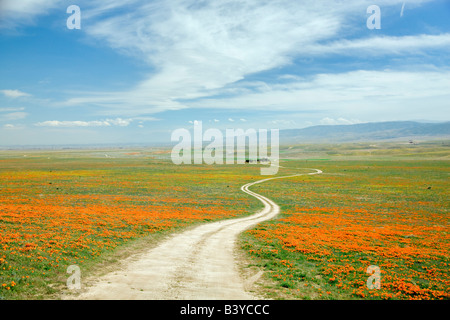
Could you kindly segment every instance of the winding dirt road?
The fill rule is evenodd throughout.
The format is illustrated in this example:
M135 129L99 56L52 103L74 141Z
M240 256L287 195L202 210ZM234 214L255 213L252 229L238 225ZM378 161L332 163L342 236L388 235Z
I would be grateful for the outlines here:
M235 250L236 240L239 234L261 222L275 217L280 211L279 206L270 199L249 190L250 186L272 180L305 175L319 174L323 172L316 169L310 169L316 172L269 178L246 184L241 187L242 191L260 200L265 205L263 210L251 216L209 223L170 237L145 253L138 256L133 256L122 262L123 268L96 279L91 285L83 289L76 299L102 300L249 300L259 298L245 290L245 281L239 274L235 259Z

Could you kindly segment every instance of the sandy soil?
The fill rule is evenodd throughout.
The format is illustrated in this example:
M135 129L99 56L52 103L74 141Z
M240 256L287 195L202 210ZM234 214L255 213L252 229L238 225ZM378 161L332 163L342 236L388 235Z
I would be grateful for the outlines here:
M258 199L265 205L263 210L251 216L205 224L182 233L173 235L156 246L141 254L132 256L122 261L118 269L98 278L87 281L89 285L81 289L79 294L65 297L65 299L116 300L242 300L260 299L256 294L247 291L250 282L255 281L261 273L247 279L243 279L239 272L236 261L236 239L241 232L261 222L275 217L279 212L279 206L268 198L248 190L252 185L275 179L286 178L301 175L297 174L289 176L269 178L250 183L242 186L241 190ZM314 169L316 172L308 174L321 174L320 170Z

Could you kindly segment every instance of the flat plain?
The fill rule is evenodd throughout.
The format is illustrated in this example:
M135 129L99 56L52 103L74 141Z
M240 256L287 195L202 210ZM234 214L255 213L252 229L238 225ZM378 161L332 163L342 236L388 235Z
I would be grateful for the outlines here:
M281 147L279 176L307 172L309 167L322 170L324 174L276 180L253 186L251 190L270 198L280 206L282 212L278 216L242 233L239 239L239 264L243 271L255 268L264 272L255 285L259 294L271 299L449 299L449 250L448 183L450 150L448 140L413 144L396 142L331 145L295 145ZM81 268L83 278L113 270L119 261L150 248L172 234L208 222L251 215L261 209L261 203L241 191L241 185L261 179L259 165L174 165L170 159L170 150L161 148L110 149L81 150L4 150L0 152L0 299L57 299L66 291L67 267L74 264ZM381 289L367 289L368 266L377 266L381 273Z

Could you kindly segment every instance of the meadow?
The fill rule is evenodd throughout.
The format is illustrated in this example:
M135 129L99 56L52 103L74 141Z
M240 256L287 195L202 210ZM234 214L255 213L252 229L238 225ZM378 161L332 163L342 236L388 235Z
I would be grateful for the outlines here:
M423 147L409 147L403 150L386 145L373 156L366 156L361 159L362 150L358 146L328 153L329 148L316 149L323 159L312 159L304 152L304 159L284 161L283 166L291 168L318 168L324 171L322 175L294 177L254 186L253 191L268 195L281 206L282 213L277 219L261 224L256 228L245 232L241 238L242 248L247 251L249 264L264 269L267 273L259 284L261 292L265 292L268 298L287 299L450 299L449 251L450 253L448 184L450 171L447 154L441 144L438 151L428 144ZM380 271L380 289L368 289L367 281L371 274L366 272L369 266L377 266ZM280 169L279 175L295 173L297 169Z
M175 166L166 158L170 150L106 150L100 151L5 151L0 154L0 299L57 299L60 291L66 289L67 266L78 265L84 278L101 266L133 252L161 239L165 235L205 222L242 216L256 211L259 206L258 201L243 194L239 189L241 185L254 178L258 171L254 169L254 175L243 172L242 168L201 166ZM146 240L136 243L137 238Z
M270 198L280 205L282 212L278 217L242 234L239 243L248 266L256 266L266 272L258 283L259 290L269 298L280 299L449 299L449 285L448 146L439 142L417 146L388 144L378 146L359 144L336 146L301 145L281 147L281 167L278 176L311 171L302 168L315 168L323 170L324 174L276 180L253 186L252 190ZM66 284L68 265L78 265L84 278L124 257L156 243L169 234L210 221L249 215L261 209L261 203L239 190L243 184L261 179L260 165L174 165L170 160L170 150L153 148L84 150L0 150L0 299L58 299ZM367 269L372 264L381 269L381 289L366 289Z

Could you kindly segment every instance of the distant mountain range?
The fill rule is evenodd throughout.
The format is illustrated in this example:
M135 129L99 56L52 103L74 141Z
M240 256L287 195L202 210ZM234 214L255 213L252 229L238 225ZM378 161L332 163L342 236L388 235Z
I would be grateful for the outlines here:
M414 139L435 139L439 138L450 139L450 122L438 123L425 123L410 121L395 121L393 122L385 122L367 123L348 125L322 125L309 127L301 129L292 129L280 130L280 144L291 143L314 142L343 142L362 141L385 140Z

